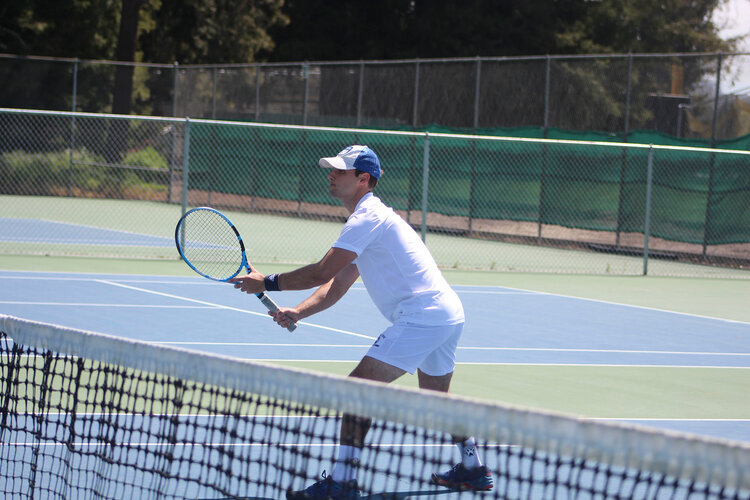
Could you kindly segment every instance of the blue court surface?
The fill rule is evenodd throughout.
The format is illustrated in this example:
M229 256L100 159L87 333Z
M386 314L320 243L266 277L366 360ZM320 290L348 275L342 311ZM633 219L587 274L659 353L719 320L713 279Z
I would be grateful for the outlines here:
M195 277L23 272L0 271L0 312L19 317L179 347L249 359L294 362L357 362L388 323L374 307L361 283L357 283L335 307L304 320L293 334L274 324L256 297L240 293L230 285ZM728 385L747 378L750 367L750 327L748 323L501 287L457 286L468 319L457 354L459 366L478 366L487 368L520 367L531 370L559 367L635 368L635 372L656 368L721 373ZM721 408L713 408L709 418L695 417L695 411L662 415L657 418L635 417L631 414L583 415L590 418L627 421L750 442L750 402L737 400L724 416ZM273 297L281 305L295 305L310 292L280 292ZM698 393L691 407L700 409L702 395ZM607 387L608 392L617 393L618 387ZM502 387L504 380L489 381Z

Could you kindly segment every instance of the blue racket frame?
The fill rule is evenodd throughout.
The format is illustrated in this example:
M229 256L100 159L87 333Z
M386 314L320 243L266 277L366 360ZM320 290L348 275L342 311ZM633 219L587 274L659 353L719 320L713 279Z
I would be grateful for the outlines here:
M176 226L175 231L175 243L181 259L194 271L198 274L213 281L226 282L240 274L243 269L246 269L248 273L253 271L247 259L244 243L238 230L228 217L219 211L210 207L197 207L188 211L181 217ZM183 222L186 220L187 216L197 211L208 211L218 215L226 222L233 231L239 242L241 253L241 262L236 272L230 276L225 278L219 278L213 277L202 272L193 265L185 255L183 250L184 246L184 235L180 235ZM277 313L279 310L278 305L269 297L263 292L254 294L266 307L270 312ZM293 321L286 329L291 332L295 330L297 326Z

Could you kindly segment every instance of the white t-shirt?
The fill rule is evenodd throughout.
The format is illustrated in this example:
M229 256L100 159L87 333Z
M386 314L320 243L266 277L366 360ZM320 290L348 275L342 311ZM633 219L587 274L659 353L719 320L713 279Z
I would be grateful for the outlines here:
M333 246L357 253L354 263L371 298L383 315L392 322L401 321L424 325L458 324L464 321L463 307L457 295L448 284L428 250L415 231L396 213L371 193L367 193L358 203Z

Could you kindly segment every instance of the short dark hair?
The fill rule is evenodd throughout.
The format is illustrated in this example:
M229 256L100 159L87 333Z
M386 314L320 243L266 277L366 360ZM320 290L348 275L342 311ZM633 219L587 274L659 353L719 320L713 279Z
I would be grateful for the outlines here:
M364 173L368 173L369 176L368 186L371 190L375 188L378 182L378 179L371 175L367 172L357 169L355 169L355 176L358 177L362 174Z

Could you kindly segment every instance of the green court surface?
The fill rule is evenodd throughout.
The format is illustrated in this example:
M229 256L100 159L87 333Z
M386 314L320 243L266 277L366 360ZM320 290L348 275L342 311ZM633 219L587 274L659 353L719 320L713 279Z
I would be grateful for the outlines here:
M548 409L585 417L598 418L669 419L679 415L679 419L750 419L750 399L747 395L750 384L750 370L741 368L577 366L491 365L457 364L450 392L465 396L527 407ZM274 362L283 366L293 366L346 376L354 367L354 363ZM395 383L408 387L417 387L416 377L404 376Z
M175 253L169 242L181 213L180 204L144 201L4 195L0 200L2 207L0 221L5 220L9 228L17 228L21 224L32 230L37 226L35 238L17 238L6 241L0 233L0 254L32 254L96 256L112 256L122 258L172 258ZM644 262L642 257L494 241L429 232L426 237L427 244L439 265L445 269L465 270L482 269L490 271L614 275L643 275ZM257 262L290 262L300 264L313 262L321 257L338 235L342 225L340 221L313 220L309 217L301 217L225 211L242 234L248 249L248 259ZM651 258L648 262L648 273L652 276L689 276L750 279L750 271ZM126 245L117 238L129 235L142 235L163 239L159 245ZM105 229L110 239L103 245L80 231ZM290 213L298 208L294 205L285 209ZM38 229L40 222L48 229ZM45 237L53 231L57 234Z

